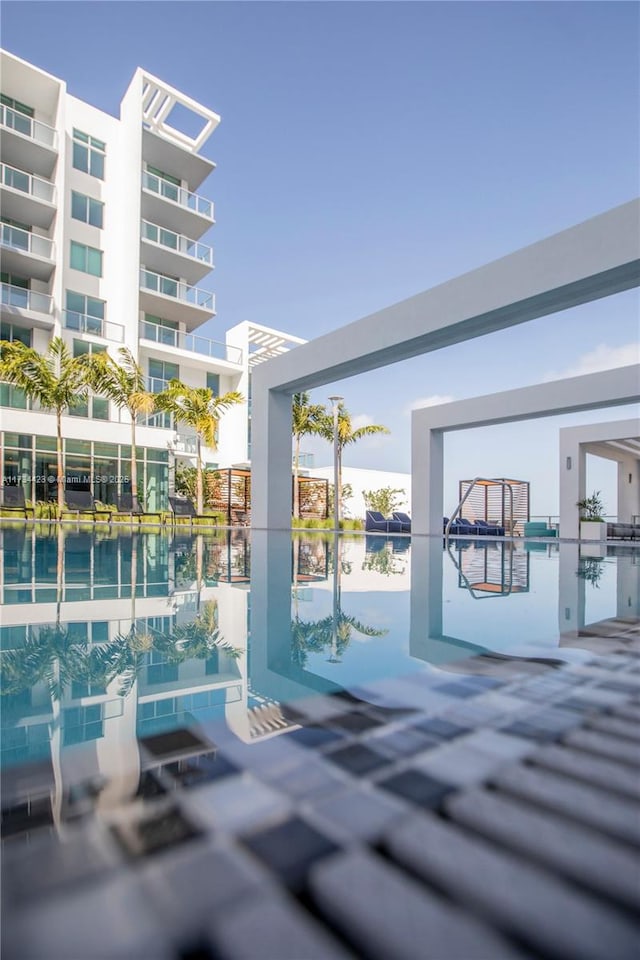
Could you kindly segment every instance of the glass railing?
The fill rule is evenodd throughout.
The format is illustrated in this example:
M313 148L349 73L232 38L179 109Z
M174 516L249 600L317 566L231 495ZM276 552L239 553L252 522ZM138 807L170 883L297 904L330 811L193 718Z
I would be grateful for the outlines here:
M159 324L141 320L139 327L139 334L141 338L208 357L227 361L233 363L242 364L242 349L235 347L229 346L222 342L215 341L191 334L186 334Z
M141 227L142 238L157 244L178 254L190 257L213 267L213 249L209 246L155 224L143 220Z
M2 105L0 109L0 124L55 150L57 142L57 132L47 124L25 115L6 106Z
M47 238L37 235L25 230L3 223L0 230L0 242L3 246L33 254L49 260L53 259L53 242Z
M53 299L48 295L33 291L20 287L5 283L0 283L0 300L2 305L29 310L43 314L52 314Z
M148 190L197 214L213 221L214 217L214 207L213 202L186 189L152 174L147 171L142 171L142 188Z
M94 335L117 342L124 342L124 326L99 318L83 314L73 311L66 311L63 315L64 327L72 331Z
M0 181L3 185L20 191L28 194L37 199L53 203L55 195L55 187L51 182L3 163L0 166Z
M210 312L215 312L215 294L197 287L193 287L173 278L164 276L142 268L140 272L140 284L145 289L183 302Z

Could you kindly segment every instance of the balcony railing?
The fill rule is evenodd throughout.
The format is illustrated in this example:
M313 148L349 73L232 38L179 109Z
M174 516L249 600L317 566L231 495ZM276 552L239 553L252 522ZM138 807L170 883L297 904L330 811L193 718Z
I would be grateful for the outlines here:
M0 283L0 301L2 305L24 309L48 315L52 313L53 301L51 296L20 287L15 286L5 283Z
M172 347L172 348L185 350L203 356L223 360L237 364L242 364L242 350L224 343L185 333L154 323L146 321L141 321L139 327L139 334L141 338Z
M173 445L174 451L189 454L197 454L197 439L195 436L176 433Z
M146 171L142 171L142 187L172 202L212 221L214 220L214 206L212 201L191 192L184 188L169 182Z
M213 267L213 249L209 246L155 224L143 220L141 228L142 238L150 241L162 247L182 255L190 257Z
M86 333L117 342L124 342L124 326L99 318L83 314L73 311L65 311L63 315L63 322L66 329L82 333Z
M56 130L43 122L27 116L3 105L0 108L0 124L51 148L56 150L57 138Z
M2 223L0 233L0 244L5 247L26 252L49 260L53 260L53 242L49 239L19 228Z
M55 186L49 181L3 163L0 166L0 181L3 185L28 194L37 199L53 203L55 195Z
M142 288L177 300L211 312L215 312L215 297L213 293L196 287L192 287L173 278L158 274L142 268L140 272L140 283Z

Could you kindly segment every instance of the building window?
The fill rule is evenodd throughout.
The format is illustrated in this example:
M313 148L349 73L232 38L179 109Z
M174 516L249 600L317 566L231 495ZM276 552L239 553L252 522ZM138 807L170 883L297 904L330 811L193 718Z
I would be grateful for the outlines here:
M94 396L89 396L86 400L82 401L77 405L69 408L69 416L101 420L109 420L109 404L106 398Z
M0 340L8 341L12 341L16 340L21 342L30 347L32 345L31 340L31 330L2 320L0 323Z
M71 268L99 277L102 277L102 263L103 253L98 249L86 245L71 241L71 247L70 264Z
M220 396L220 379L219 374L207 372L206 377L206 387L212 390L214 397Z
M4 94L0 94L0 103L5 106L9 107L13 110L26 116L32 118L34 117L34 109L30 106L24 104Z
M89 354L106 353L107 351L106 345L75 339L73 341L73 354L74 358L80 356Z
M71 214L72 218L99 228L103 228L103 216L104 204L101 202L78 192L72 191L71 208Z
M65 324L68 329L94 334L98 336L102 335L105 316L105 301L72 291L66 290L66 311Z
M73 133L73 167L100 179L104 180L104 171L106 147L105 143L79 130L74 128Z

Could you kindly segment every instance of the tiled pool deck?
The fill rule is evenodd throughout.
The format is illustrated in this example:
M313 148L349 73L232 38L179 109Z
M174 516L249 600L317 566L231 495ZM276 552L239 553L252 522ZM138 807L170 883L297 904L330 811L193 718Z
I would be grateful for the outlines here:
M258 745L241 743L221 722L143 738L138 790L132 802L94 815L106 782L78 781L67 794L58 829L20 801L37 784L38 766L9 771L3 781L3 960L332 960L349 956L382 960L493 960L529 957L582 960L636 960L640 939L639 811L640 753L640 630L636 621L612 620L595 636L581 636L581 645L594 651L593 660L576 666L482 657L458 664L449 679L421 674L371 684L350 694L318 695L284 711L296 728Z

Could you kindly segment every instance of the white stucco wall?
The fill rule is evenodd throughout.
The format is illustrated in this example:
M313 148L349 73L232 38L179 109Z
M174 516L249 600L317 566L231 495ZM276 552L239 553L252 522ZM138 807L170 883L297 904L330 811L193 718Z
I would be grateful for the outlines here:
M385 487L404 490L404 494L398 494L399 505L398 509L409 512L409 507L411 495L411 475L407 473L374 470L361 468L343 467L342 476L343 484L351 484L353 491L353 497L347 500L345 506L345 513L347 517L364 519L366 509L362 491L378 490ZM315 477L326 478L333 484L333 466L311 468L308 473Z

